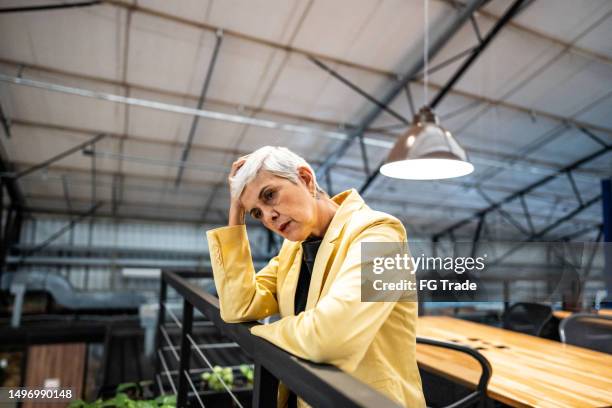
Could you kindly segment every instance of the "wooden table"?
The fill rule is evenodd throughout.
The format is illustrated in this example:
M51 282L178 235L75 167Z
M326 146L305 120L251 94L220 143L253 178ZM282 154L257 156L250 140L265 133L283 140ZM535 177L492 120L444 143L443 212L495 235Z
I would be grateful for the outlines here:
M515 407L593 407L612 406L612 355L607 354L532 336L454 318L439 316L427 316L418 318L417 336L456 343L476 348L489 360L494 371L488 387L489 397ZM477 384L481 370L477 361L463 353L420 344L417 347L417 359L420 366L429 371L466 385L473 386Z
M553 312L553 315L559 319L563 319L570 316L574 313L578 312L574 312L565 310L557 310ZM612 310L608 309L601 309L597 314L612 317ZM580 312L583 313L588 313L586 312Z

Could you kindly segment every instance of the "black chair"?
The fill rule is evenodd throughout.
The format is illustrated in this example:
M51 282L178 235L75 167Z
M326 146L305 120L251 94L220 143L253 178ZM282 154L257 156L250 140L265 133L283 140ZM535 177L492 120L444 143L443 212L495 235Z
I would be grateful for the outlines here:
M612 354L612 317L608 316L585 313L576 313L562 320L559 328L561 340L564 343L570 344L594 350Z
M481 365L481 374L476 388L468 394L449 404L443 405L444 408L459 408L479 406L485 408L487 400L487 387L492 373L492 369L490 363L481 353L474 349L454 343L446 342L425 338L417 337L416 342L419 344L423 344L452 350L467 354L476 360ZM438 389L435 393L441 393ZM426 388L424 383L424 390Z
M553 312L550 306L534 303L519 302L513 305L504 313L503 320L503 328L536 336L543 337L552 337L544 331L551 323L553 316Z

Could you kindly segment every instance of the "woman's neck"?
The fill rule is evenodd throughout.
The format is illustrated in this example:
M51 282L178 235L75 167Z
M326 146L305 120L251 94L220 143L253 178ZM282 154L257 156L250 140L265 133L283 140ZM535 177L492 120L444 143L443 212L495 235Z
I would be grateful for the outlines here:
M322 238L327 230L336 212L339 207L339 205L331 199L327 197L321 197L317 202L317 216L318 220L316 225L311 234L311 237L317 237Z

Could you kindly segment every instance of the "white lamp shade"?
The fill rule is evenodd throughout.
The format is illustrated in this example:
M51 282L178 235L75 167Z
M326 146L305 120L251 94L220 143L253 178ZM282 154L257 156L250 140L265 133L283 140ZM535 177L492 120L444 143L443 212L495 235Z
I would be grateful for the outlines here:
M416 159L400 161L385 164L381 167L380 172L387 177L402 179L421 180L430 180L445 179L459 177L472 173L474 168L471 163L463 161L451 159L430 158L428 159Z

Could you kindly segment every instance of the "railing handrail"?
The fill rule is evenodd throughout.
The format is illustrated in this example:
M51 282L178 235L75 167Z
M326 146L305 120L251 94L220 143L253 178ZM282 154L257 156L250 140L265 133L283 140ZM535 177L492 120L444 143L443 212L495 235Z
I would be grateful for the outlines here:
M250 334L250 328L259 323L254 322L240 323L227 323L221 319L218 299L198 286L186 280L186 277L192 278L207 275L201 274L166 271L162 271L162 280L168 284L186 301L212 321L222 334L236 342L256 363L260 364L275 377L308 403L315 406L354 407L399 407L402 406L352 376L331 365L313 363L296 357L262 338Z

